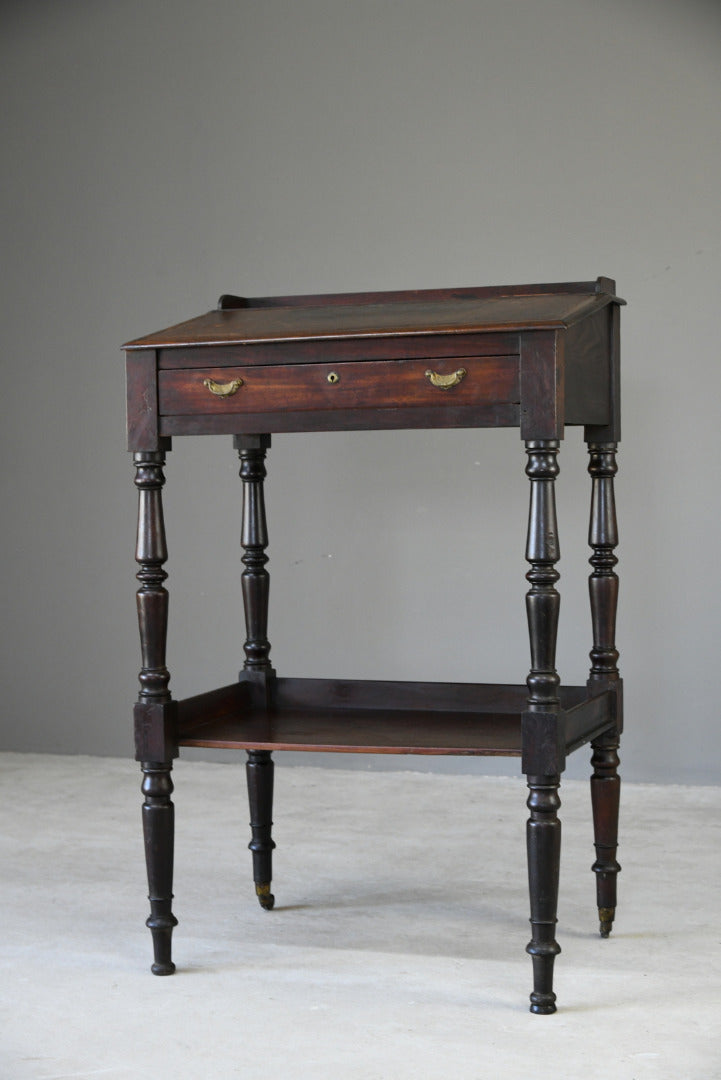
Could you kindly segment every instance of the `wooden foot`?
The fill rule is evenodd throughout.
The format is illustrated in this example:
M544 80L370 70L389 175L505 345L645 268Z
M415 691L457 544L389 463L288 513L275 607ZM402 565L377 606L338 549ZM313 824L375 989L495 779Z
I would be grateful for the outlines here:
M173 928L178 924L172 912L173 847L174 843L174 808L171 798L173 788L170 765L143 763L143 779L142 790L145 797L142 810L143 827L151 913L146 923L152 934L154 959L151 970L154 975L167 975L175 973L175 966L171 959L171 941Z

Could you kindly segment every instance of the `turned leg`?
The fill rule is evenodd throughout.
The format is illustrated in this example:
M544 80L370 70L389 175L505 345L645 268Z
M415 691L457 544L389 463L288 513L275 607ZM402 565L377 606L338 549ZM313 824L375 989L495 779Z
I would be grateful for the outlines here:
M560 776L528 776L529 797L527 803L530 813L527 825L527 846L532 938L527 947L533 966L533 991L530 997L531 1002L530 1011L539 1014L549 1014L556 1011L556 996L553 990L553 978L554 960L561 950L555 938L560 867L561 827L557 812L561 804L559 793Z
M170 764L142 763L143 778L142 788L144 799L142 815L151 913L145 924L151 930L154 952L154 961L150 970L156 975L174 974L175 966L171 959L171 941L173 928L178 924L172 912L173 847L174 843L174 808L171 798L173 790Z
M560 774L564 766L564 747L559 732L559 677L555 668L555 657L560 597L555 587L559 577L554 565L560 557L556 516L554 483L558 470L556 441L526 442L528 461L526 471L531 483L528 535L526 555L530 568L526 576L531 586L526 598L532 668L527 679L529 698L523 718L523 767L528 779L530 816L527 826L527 848L532 937L526 949L532 958L534 984L530 1008L533 1013L546 1014L556 1012L556 996L552 989L554 961L560 950L555 938L560 861L561 825L558 818Z
M620 793L620 778L618 774L621 692L615 634L618 591L618 578L615 572L617 561L614 551L618 541L614 488L614 477L617 471L615 443L589 443L589 472L592 478L592 496L589 535L592 572L589 578L589 588L593 635L593 645L590 655L592 665L588 681L589 689L614 689L616 693L617 723L593 742L591 789L596 860L592 868L596 876L600 932L603 937L609 937L615 915L617 875L621 867L616 860Z
M252 855L255 889L260 905L266 910L271 910L274 905L274 897L271 892L272 868L272 854L275 844L271 837L272 823L273 785L274 764L271 753L266 751L249 751L246 770L251 822L252 839L249 845Z
M609 937L615 916L617 898L617 875L621 868L616 858L618 842L618 826L620 791L620 778L617 771L619 762L617 750L620 742L616 730L604 734L593 742L591 790L596 858L592 868L596 876L596 886L600 933L602 937Z
M177 754L174 725L174 703L168 690L169 676L165 661L168 608L168 594L163 584L167 576L163 568L167 555L162 505L163 467L165 456L164 452L139 452L134 455L139 502L136 560L139 564L137 602L142 658L139 699L135 707L136 759L142 763L144 800L142 816L151 913L147 923L153 938L154 953L153 974L170 975L176 970L171 959L171 935L177 921L172 913L172 890L174 827L173 786L171 778L172 760Z
M233 442L240 456L240 476L243 483L243 505L241 537L243 571L241 581L246 629L244 675L261 685L267 694L269 680L274 673L269 659L270 645L267 634L269 587L270 581L266 568L268 537L264 499L265 457L270 444L270 435L236 436ZM271 836L274 765L270 751L249 751L246 768L252 837L249 847L252 853L255 889L259 902L264 909L270 910L275 903L271 891L272 869L272 852L275 846Z

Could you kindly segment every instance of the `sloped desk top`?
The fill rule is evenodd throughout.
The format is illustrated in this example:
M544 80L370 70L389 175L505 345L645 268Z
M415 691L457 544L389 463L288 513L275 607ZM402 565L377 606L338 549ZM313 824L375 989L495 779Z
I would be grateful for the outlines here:
M157 439L173 435L393 428L518 426L524 439L561 438L565 424L618 428L617 350L613 313L620 303L611 280L600 277L596 282L557 285L265 298L222 297L217 310L128 343L128 412L130 449L151 448ZM442 384L461 372L455 385Z

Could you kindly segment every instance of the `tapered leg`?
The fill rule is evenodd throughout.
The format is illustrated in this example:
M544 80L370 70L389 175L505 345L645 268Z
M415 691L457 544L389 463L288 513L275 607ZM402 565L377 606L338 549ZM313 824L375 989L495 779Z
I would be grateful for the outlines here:
M558 443L554 441L526 443L528 462L526 471L531 483L528 535L526 555L530 568L526 576L531 586L526 598L532 668L527 679L529 698L523 718L523 767L528 779L530 816L527 826L527 848L532 937L527 949L533 961L534 988L531 997L531 1011L540 1014L554 1013L556 996L552 989L554 962L560 948L555 938L560 859L561 825L558 818L560 774L564 766L565 745L561 747L558 719L560 708L558 689L560 680L555 668L555 656L560 598L555 586L560 576L554 567L560 556L556 515L554 483L558 470L557 459Z
M252 837L249 847L252 853L253 873L256 894L260 904L266 910L271 910L274 905L274 897L271 892L272 868L272 851L276 847L271 835L272 827L273 781L274 767L271 753L266 751L249 751L246 767Z
M593 635L593 645L590 655L592 665L588 682L591 689L614 689L616 693L617 724L593 741L591 789L596 857L592 870L596 875L600 933L605 938L610 934L616 911L616 879L621 866L616 862L620 789L618 748L621 719L621 682L617 665L619 656L615 642L618 578L615 572L617 561L614 551L618 541L614 488L616 469L616 443L604 443L589 443L589 472L592 478L592 494L589 536L592 572L589 578L589 588Z
M556 1011L556 996L553 990L553 973L555 956L561 951L555 936L560 866L561 826L557 813L561 803L558 793L560 779L558 776L540 777L528 776L529 793L527 805L531 813L527 825L527 847L532 936L526 950L532 958L534 988L530 997L532 1013L549 1014Z
M241 581L246 627L244 674L268 690L268 681L274 673L269 659L270 645L267 634L269 587L270 581L266 568L268 537L264 499L265 457L270 444L270 435L236 436L234 443L241 459L240 476L243 483L243 507L241 537L243 570ZM275 900L271 892L272 868L272 852L275 846L271 836L274 765L270 751L249 751L246 769L250 810L252 839L249 846L252 853L255 889L260 905L267 910L272 909Z
M591 789L596 857L592 868L596 876L597 903L599 916L599 928L602 937L609 937L615 916L617 900L617 875L621 868L617 860L619 803L620 799L620 778L617 771L619 760L617 750L619 742L616 730L604 734L593 742Z
M154 953L154 962L151 968L154 975L168 975L174 973L175 966L171 959L171 940L173 928L178 924L172 912L173 849L174 845L174 808L171 798L173 788L170 765L164 764L142 763L143 777L142 790L145 797L142 809L142 815L151 913L146 923L152 934Z
M168 690L169 676L165 661L168 609L168 594L163 584L167 576L163 568L167 555L162 505L163 467L165 456L164 452L139 452L134 455L139 502L136 560L139 564L137 602L142 658L139 699L135 707L136 758L142 763L144 800L142 816L151 913L147 923L153 938L154 953L153 974L170 975L175 969L171 959L171 935L177 921L172 913L172 887L174 831L173 785L171 778L172 760L177 754L174 725L174 703Z

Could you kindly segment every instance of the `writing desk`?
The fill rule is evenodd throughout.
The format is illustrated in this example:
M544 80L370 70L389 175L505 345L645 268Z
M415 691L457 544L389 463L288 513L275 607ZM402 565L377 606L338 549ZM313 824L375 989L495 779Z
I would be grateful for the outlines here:
M172 764L180 746L246 749L255 889L262 907L271 909L273 750L518 756L529 786L527 840L534 982L531 1011L550 1014L556 1007L552 988L560 853L559 786L567 755L588 741L593 747L591 783L600 932L608 937L616 907L619 735L621 728L621 689L614 641L618 585L615 573L617 530L613 487L619 434L619 304L613 281L601 277L594 282L449 290L261 298L222 296L216 311L127 344L128 430L139 494L137 599L142 653L139 698L135 708L136 756L143 766L143 818L156 975L174 972L171 956L173 839ZM520 686L281 678L269 659L267 537L264 501L265 459L273 432L492 427L518 427L527 453L530 505L526 548L531 670ZM246 626L245 664L237 682L186 700L172 700L165 657L168 605L164 566L167 556L162 504L165 456L173 436L231 433L239 455L243 493L241 582ZM591 670L586 686L562 686L554 665L560 594L556 589L559 552L554 490L559 446L566 425L583 425L592 484L590 527Z

